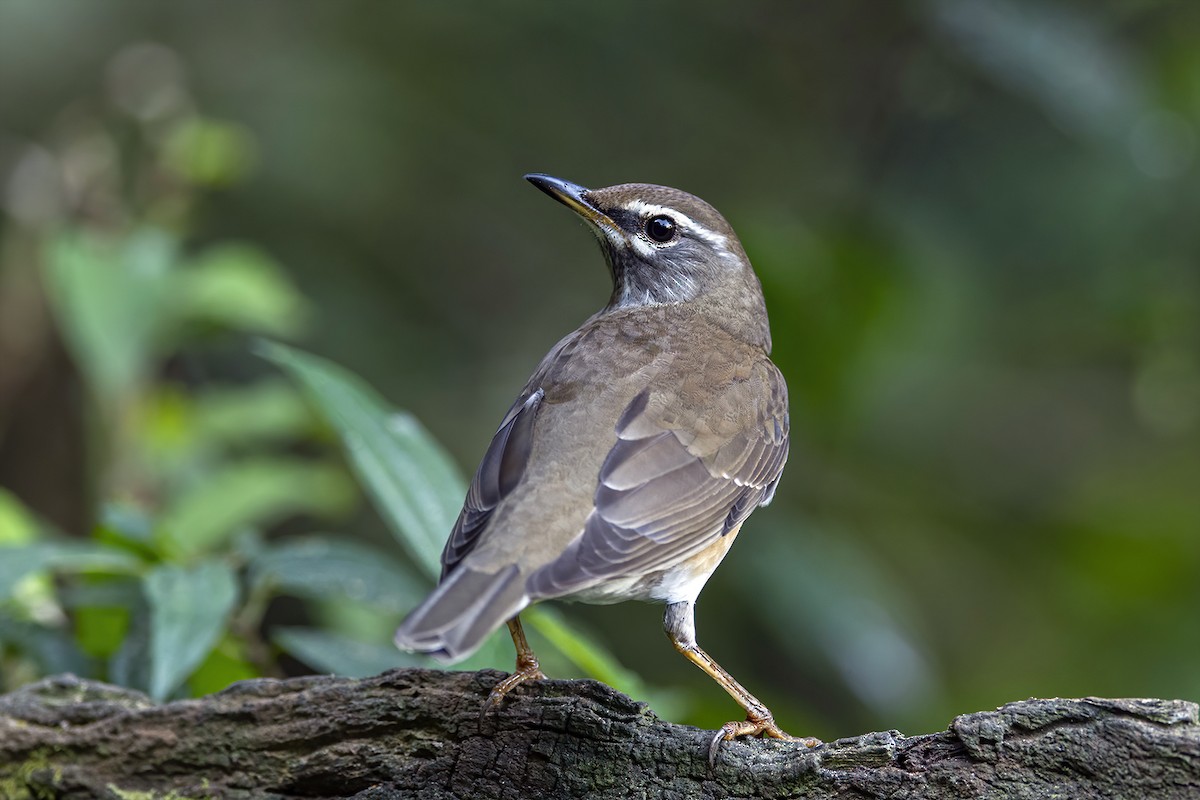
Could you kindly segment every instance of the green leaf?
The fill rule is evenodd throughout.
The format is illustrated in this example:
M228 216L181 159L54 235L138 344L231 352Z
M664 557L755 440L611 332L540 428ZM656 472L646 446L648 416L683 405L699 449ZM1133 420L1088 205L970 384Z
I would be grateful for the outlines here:
M233 388L207 388L192 394L192 422L195 437L202 441L244 445L249 442L288 440L312 432L317 425L317 420L302 396L294 386L279 378Z
M319 538L311 538L267 546L250 565L252 580L255 584L267 583L279 591L299 597L326 600L339 595L381 610L401 614L413 608L428 589L428 582L397 561L374 549L352 542Z
M154 352L156 338L167 321L165 316L169 308L170 276L176 253L176 239L161 230L144 227L125 237L113 240L75 232L65 233L50 240L46 255L47 291L60 326L76 362L103 403L110 410L146 377Z
M521 615L526 624L586 676L604 683L630 696L648 702L662 717L676 719L685 715L688 706L687 699L681 693L650 687L634 672L624 667L601 643L567 624L556 610L543 605L525 609Z
M191 695L197 697L220 691L237 681L259 677L259 671L247 659L243 646L233 636L226 636L209 654L188 680L188 688Z
M212 473L173 502L161 519L160 533L176 555L181 557L212 550L247 526L268 524L294 514L307 513L324 516L340 515L350 508L356 495L354 487L342 469L335 466L289 459L261 458L227 465Z
M881 714L908 712L942 702L943 687L919 636L906 623L906 592L853 536L809 522L803 526L804 536L796 536L770 513L757 522L755 545L745 556L760 581L752 589L753 602L760 611L758 623L774 635L781 655L809 665L822 660L838 671L846 686L868 707ZM829 602L834 597L854 598L852 602Z
M111 605L84 605L72 609L71 617L75 633L75 639L80 649L90 656L101 658L111 658L117 652L130 629L131 613L128 608Z
M261 250L246 244L222 244L207 250L177 274L179 313L186 318L216 323L232 329L286 337L298 334L311 314L307 302L289 280L283 269Z
M139 549L149 548L153 543L153 522L144 510L125 503L113 502L104 504L101 508L97 535L116 541L122 542Z
M358 377L326 360L279 344L263 344L261 354L287 370L307 391L317 407L339 435L359 479L367 489L384 519L418 566L432 579L440 574L440 553L457 517L465 491L465 484L448 455L410 414L392 409Z
M392 643L398 617L394 612L386 612L359 602L352 601L343 596L333 595L326 598L309 600L308 607L312 626L337 633L353 640L386 644Z
M92 571L127 572L135 570L140 566L140 562L129 554L113 549L82 542L38 542L32 544L13 547L0 547L0 600L10 597L20 581L28 575L47 570L70 572Z
M491 668L510 672L514 667L515 652L512 640L506 627L502 627L490 634L476 653L460 662L454 665L453 669L471 671ZM437 666L437 662L432 662L430 666Z
M144 583L140 585L135 603L130 612L124 637L108 662L108 680L119 685L145 692L149 690L152 670L150 610L146 599Z
M104 576L67 584L59 588L58 593L59 599L63 606L76 614L85 609L108 608L131 611L137 608L142 598L141 578L130 576Z
M174 126L167 136L163 155L165 164L192 183L205 186L225 186L236 183L252 168L256 157L256 146L253 134L242 125L196 116Z
M378 674L391 668L416 666L431 666L430 660L424 657L405 653L385 644L362 642L317 629L297 627L276 628L271 635L272 641L289 654L317 671L351 677L365 677Z
M0 644L10 643L34 660L44 674L70 672L83 677L95 675L94 664L77 646L67 630L54 627L49 627L0 615Z
M233 571L223 563L210 561L189 569L168 564L160 566L147 575L144 582L146 598L150 611L150 671L149 694L157 700L164 700L201 664L222 635L237 598L237 585Z
M25 544L37 539L40 527L37 521L27 508L14 494L0 487L0 546Z

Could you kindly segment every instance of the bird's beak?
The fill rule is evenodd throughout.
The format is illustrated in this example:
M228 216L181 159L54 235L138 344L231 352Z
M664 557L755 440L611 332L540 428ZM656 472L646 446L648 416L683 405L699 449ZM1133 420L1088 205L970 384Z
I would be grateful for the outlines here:
M611 238L615 237L623 239L625 235L612 219L597 208L588 196L589 192L587 188L559 178L539 173L525 174L525 179L544 192L573 210L597 228L599 232Z

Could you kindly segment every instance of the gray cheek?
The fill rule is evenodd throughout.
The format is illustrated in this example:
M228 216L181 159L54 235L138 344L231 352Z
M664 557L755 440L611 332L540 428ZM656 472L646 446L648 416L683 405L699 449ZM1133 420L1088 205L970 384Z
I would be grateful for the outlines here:
M697 243L685 240L671 247L644 247L642 253L624 253L617 272L622 306L671 304L692 300L700 294L704 286L720 269L711 250Z

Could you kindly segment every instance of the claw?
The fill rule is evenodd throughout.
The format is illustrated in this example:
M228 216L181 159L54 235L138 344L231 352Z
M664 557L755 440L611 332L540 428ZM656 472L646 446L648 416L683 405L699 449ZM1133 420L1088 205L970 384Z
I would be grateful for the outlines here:
M822 743L817 739L792 737L777 726L770 712L765 705L748 691L695 642L694 601L680 601L668 604L664 617L664 628L676 649L717 682L748 713L745 720L726 723L714 736L708 746L708 762L711 771L714 767L720 743L737 737L761 735L781 740L800 742L809 747L814 747Z
M752 714L742 721L731 721L722 726L711 739L708 749L708 761L710 769L714 769L721 742L748 736L762 736L786 741L799 742L810 748L823 744L821 740L811 737L793 737L778 727L771 716L759 717Z
M480 713L481 724L490 710L499 706L508 692L527 681L538 680L544 680L546 677L535 660L531 665L521 666L513 673L495 685L482 705Z
M546 676L542 672L537 658L526 639L518 616L514 616L507 623L517 655L515 672L496 684L483 704L480 713L481 726L488 712L500 704L509 691L530 680L544 680Z

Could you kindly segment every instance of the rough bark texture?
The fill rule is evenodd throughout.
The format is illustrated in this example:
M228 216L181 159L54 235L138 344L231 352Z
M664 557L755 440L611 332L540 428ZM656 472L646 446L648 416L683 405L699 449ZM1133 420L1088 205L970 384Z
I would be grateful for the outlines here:
M0 797L7 798L455 798L1040 798L1200 798L1200 726L1195 703L1159 700L1030 700L956 718L946 732L910 737L891 731L845 739L810 750L790 743L756 740L724 744L714 770L706 764L705 749L711 732L662 722L643 706L601 684L588 681L547 681L519 689L481 723L480 704L500 674L395 670L364 681L324 677L248 681L202 699L157 706L138 693L67 676L47 680L0 698Z

